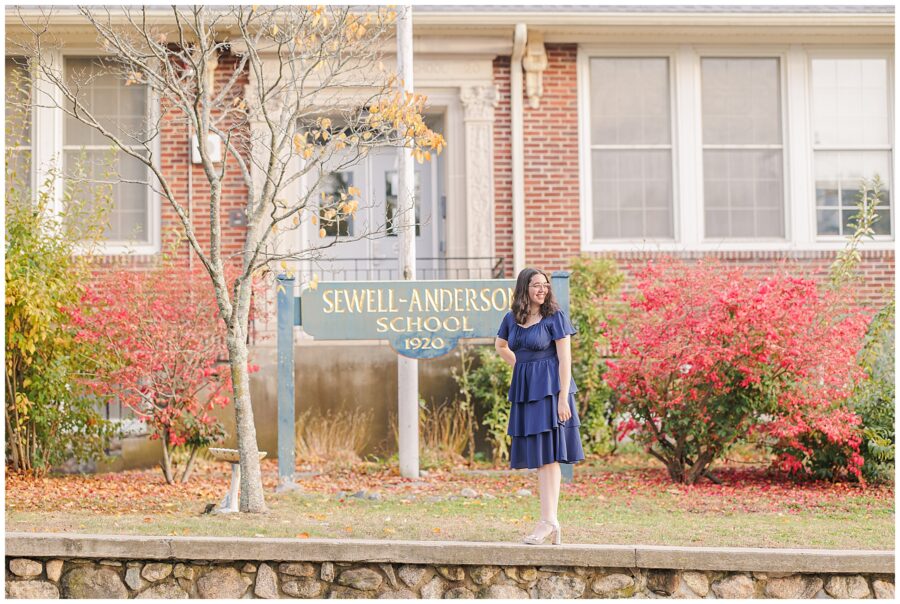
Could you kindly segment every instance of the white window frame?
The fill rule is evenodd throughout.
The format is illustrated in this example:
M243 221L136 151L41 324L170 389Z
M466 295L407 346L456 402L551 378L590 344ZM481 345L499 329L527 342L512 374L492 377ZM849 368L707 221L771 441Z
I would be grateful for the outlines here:
M697 118L697 133L700 139L699 158L699 166L700 180L698 184L701 193L696 199L701 200L699 214L701 244L720 248L726 245L755 248L759 245L780 245L792 240L792 207L788 184L791 176L787 156L788 126L789 122L787 114L787 65L786 48L768 45L762 48L701 46L697 49L696 56L697 83L698 91L696 108ZM782 163L782 198L784 214L783 231L785 237L721 238L708 238L705 234L705 208L703 162L704 144L702 138L703 126L702 103L702 62L703 58L744 58L777 59L779 67L779 98Z
M55 165L61 168L63 164L63 136L64 114L61 109L47 108L36 108L33 116L32 153L35 182L39 184L45 180L50 166ZM147 241L126 242L101 240L93 253L104 256L137 255L155 255L161 251L161 197L154 187L148 187L148 222ZM97 47L79 46L59 50L47 51L45 58L64 77L65 57L97 57L106 55ZM62 107L64 100L60 92L38 75L35 86L40 85L45 92L34 95L38 103L45 102L50 94L54 102ZM159 102L157 97L148 86L147 95L148 119L152 124L158 121ZM62 177L56 180L54 209L58 213L62 212L63 196ZM155 167L159 169L161 146L161 137L157 135L151 146ZM148 167L148 181L152 183L154 177Z
M890 235L876 235L866 243L879 242L889 243L892 247L895 240L897 220L896 215L896 189L894 161L895 154L894 117L894 53L888 49L873 47L861 47L842 49L825 46L810 46L806 47L806 74L805 87L808 92L809 106L811 108L813 100L812 75L812 61L819 58L830 59L848 58L853 59L886 59L888 106L888 146L884 148L867 147L859 150L887 151L889 155L888 166L892 173L888 175L891 189L890 212ZM810 181L807 193L809 210L805 216L811 237L816 241L826 243L844 242L848 234L842 236L828 235L818 235L817 228L815 188L815 146L812 137L812 110L807 114L809 123L807 144ZM853 150L846 147L833 150ZM819 149L826 152L830 149Z
M846 238L828 240L816 237L815 213L814 160L811 136L811 104L810 57L827 52L836 57L867 53L889 58L889 86L893 87L893 52L883 47L848 49L833 45L772 44L744 45L674 44L629 46L617 45L579 44L576 69L579 136L579 164L581 227L581 250L587 252L648 251L671 252L694 251L826 251L844 249ZM591 178L590 103L590 57L620 57L669 57L672 86L673 168L674 241L644 239L638 240L591 240L593 217ZM783 166L785 215L785 239L705 240L702 159L701 57L731 57L778 57L780 62ZM863 241L860 248L868 250L893 250L897 223L897 204L892 199L892 235ZM892 134L891 183L896 191L894 142ZM890 121L893 128L893 98L891 98Z
M583 250L597 251L612 249L632 249L636 241L664 248L676 245L683 220L681 213L678 160L680 150L677 121L679 113L676 106L676 54L671 46L653 46L643 45L639 48L623 47L596 47L580 45L576 57L580 171L580 181L581 241ZM591 138L590 93L590 62L591 58L665 58L668 62L669 109L672 191L672 238L650 238L639 240L620 238L603 240L602 247L595 250L591 238L593 228L592 159L593 146Z

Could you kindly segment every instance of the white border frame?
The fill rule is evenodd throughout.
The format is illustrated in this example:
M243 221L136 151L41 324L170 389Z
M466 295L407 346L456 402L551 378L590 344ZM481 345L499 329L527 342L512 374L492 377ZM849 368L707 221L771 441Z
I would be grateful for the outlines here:
M799 45L771 44L729 46L687 43L660 45L625 45L579 44L577 54L577 95L579 138L579 165L581 228L581 251L587 252L778 251L827 251L844 249L846 240L818 240L815 236L815 212L811 129L809 65L811 55L827 51L839 57L861 51L889 57L889 70L893 63L893 51L887 48L845 49L831 45ZM675 215L675 241L643 240L594 240L590 239L592 222L591 177L589 59L595 56L664 56L670 58L670 77L673 81L672 99L673 149L673 199ZM781 88L785 215L785 240L704 240L703 235L702 164L700 85L700 58L705 56L779 57L781 64ZM895 240L893 235L862 242L863 250L894 250ZM896 203L892 207L892 233L896 234ZM893 74L889 74L889 85L893 87ZM893 169L890 182L896 188ZM892 138L892 168L895 155Z

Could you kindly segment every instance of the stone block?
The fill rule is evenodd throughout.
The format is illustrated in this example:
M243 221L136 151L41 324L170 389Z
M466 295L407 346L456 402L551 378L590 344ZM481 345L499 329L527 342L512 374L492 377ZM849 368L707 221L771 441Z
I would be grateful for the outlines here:
M398 571L398 575L403 582L410 588L415 588L422 580L426 572L425 568L409 565L404 565L399 567Z
M388 581L389 586L393 589L398 589L398 584L395 571L392 564L379 564L379 567L386 577Z
M39 576L43 572L43 567L40 562L25 558L16 558L9 561L9 569L11 573L19 577L30 578Z
M887 581L879 580L873 580L872 585L874 593L876 599L886 599L893 600L895 596L895 589L894 584Z
M330 599L367 599L371 597L367 592L357 590L349 587L334 585L330 586L327 598Z
M514 585L490 585L478 591L478 599L529 599L529 594L524 590Z
M60 559L54 559L46 562L46 573L48 581L58 582L61 576L64 564L64 561Z
M201 598L210 599L242 598L252 583L250 579L240 573L237 569L230 567L219 567L213 569L201 577L197 582L198 593Z
M834 575L829 577L825 585L825 591L834 598L841 599L855 599L868 598L871 594L866 579L858 575Z
M344 571L338 576L337 581L339 585L351 587L354 589L365 591L377 589L382 584L383 580L382 576L377 572L368 568L358 568Z
M451 581L462 581L465 577L464 569L459 566L437 566L436 569L437 573L443 577Z
M177 578L182 578L192 582L195 579L196 573L195 569L192 567L182 563L177 563L174 568L174 576Z
M166 578L173 572L173 565L165 563L149 563L144 566L141 575L145 580L152 582L156 582Z
M60 594L56 585L47 581L35 581L26 580L22 581L6 581L6 597L10 599L60 599Z
M499 571L498 567L490 566L476 566L470 570L470 576L476 585L483 585L489 582Z
M185 599L189 598L189 594L173 579L168 580L151 586L137 595L135 599Z
M407 589L401 589L397 590L392 590L381 593L378 597L378 599L418 599L415 593Z
M306 562L299 562L295 563L283 563L279 565L278 569L281 574L289 575L299 577L310 577L314 576L316 570L313 564Z
M764 589L764 593L768 598L789 599L812 599L822 588L822 579L813 575L808 575L796 574L786 577L776 578L772 578L767 581Z
M536 589L538 596L543 599L567 599L580 598L584 593L586 586L585 581L578 577L574 577L557 575L541 579L537 582Z
M329 582L333 582L335 575L334 564L331 562L325 561L327 562L322 562L320 570L320 578L324 581Z
M694 571L684 571L681 576L683 582L696 596L705 597L709 591L709 580L705 573Z
M444 599L475 599L475 594L470 590L465 587L460 586L449 589L444 595Z
M712 590L716 597L722 599L740 599L753 598L755 591L755 586L751 577L745 574L737 574L728 576L716 581L712 585Z
M254 589L254 593L257 597L265 599L278 599L278 578L274 570L267 563L262 563L259 567L256 576L256 580Z
M444 581L439 576L435 576L421 588L420 593L422 598L431 599L439 599L443 597L443 594L446 588Z
M619 573L614 573L601 577L597 578L592 582L591 587L592 591L603 598L630 598L635 592L635 582L632 576Z
M128 591L117 572L111 568L105 567L78 566L65 574L61 579L62 595L67 598L80 599L101 599L105 598L118 599L128 598Z
M318 598L322 592L322 586L317 580L309 578L287 581L282 584L282 591L289 596L296 598L306 598L304 599Z
M126 569L125 578L125 582L130 589L137 591L139 591L145 588L149 584L141 576L141 566L130 566Z

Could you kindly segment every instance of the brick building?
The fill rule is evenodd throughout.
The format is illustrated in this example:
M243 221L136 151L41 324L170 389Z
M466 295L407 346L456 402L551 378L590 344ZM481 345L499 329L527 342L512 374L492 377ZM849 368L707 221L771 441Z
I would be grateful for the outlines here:
M781 257L796 263L797 269L821 276L843 245L860 178L879 173L886 186L875 239L862 244L865 297L874 302L893 296L896 219L892 193L894 177L894 10L892 6L423 6L414 8L414 77L417 91L429 96L428 121L450 144L439 160L417 166L419 226L417 245L419 279L513 276L524 266L561 270L577 255L612 256L624 270L663 253L693 259L710 255L766 271ZM335 405L358 405L365 390L387 409L395 403L393 352L382 343L332 343L301 340L297 374L310 376L303 390L312 402L331 397ZM177 223L176 215L150 192L120 187L105 258L127 257L138 266L159 256L165 234ZM396 237L332 247L327 263L297 266L302 280L317 272L321 280L395 278L397 262ZM42 163L85 145L101 146L49 109L34 108L30 140L33 182L40 182ZM375 153L340 177L372 195L358 226L383 224L391 203L395 170L392 154ZM203 197L201 168L190 161L190 133L174 126L162 128L160 162L186 199ZM56 58L66 69L98 53L88 29L75 13L61 12L54 22L64 46ZM98 101L115 97L108 114L112 120L155 115L160 108L124 89L121 82L100 80L92 93ZM274 353L266 344L257 351L264 370L254 378L258 422L274 421ZM234 251L243 228L232 210L239 210L247 192L236 176L227 188L225 236ZM448 392L447 367L435 361L422 366L423 395ZM319 227L308 223L291 235L291 246L314 246ZM355 379L335 384L324 369L346 361ZM15 13L7 11L7 37L21 33ZM274 435L260 430L264 446ZM360 353L347 362L347 348ZM316 346L315 358L303 351ZM16 67L8 55L7 72Z

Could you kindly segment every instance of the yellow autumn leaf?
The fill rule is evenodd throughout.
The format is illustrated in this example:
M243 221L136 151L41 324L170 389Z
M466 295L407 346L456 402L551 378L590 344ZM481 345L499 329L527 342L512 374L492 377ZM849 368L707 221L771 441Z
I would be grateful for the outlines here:
M349 188L348 186L348 192L350 195L357 196L361 195L361 190L354 186L350 186Z
M274 24L272 28L272 36L276 36L279 30L277 24Z
M320 228L319 233L320 238L324 238L326 235L326 231L324 228Z
M318 220L317 216L315 215L314 214L311 218L311 221L313 225L317 224Z

